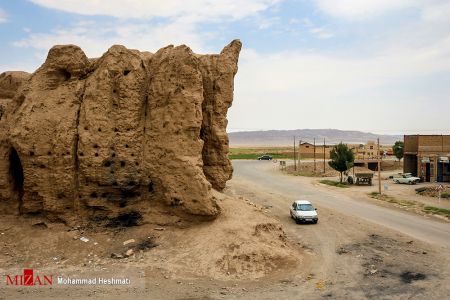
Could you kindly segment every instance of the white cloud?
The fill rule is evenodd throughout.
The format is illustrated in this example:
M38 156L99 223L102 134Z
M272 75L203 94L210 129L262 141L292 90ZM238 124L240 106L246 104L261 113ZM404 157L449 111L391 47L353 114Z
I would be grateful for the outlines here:
M87 22L80 22L69 28L62 28L56 29L48 33L37 33L29 32L27 37L14 43L15 46L32 48L40 50L42 60L47 52L53 45L60 44L75 44L81 47L89 57L100 57L111 45L118 44L122 44L129 48L134 48L143 51L155 51L169 44L188 44L195 52L201 52L205 50L202 42L205 38L198 32L193 24L184 22L181 20L168 24L158 24L150 26L146 24L124 24L117 22L107 24L103 23L99 24L93 21Z
M314 27L316 28L312 28L308 31L312 34L317 38L322 39L327 39L333 37L333 34L325 29L321 27Z
M223 18L240 19L261 12L281 0L248 0L244 1L224 0L166 0L162 1L158 0L107 0L109 1L94 0L84 1L81 5L79 0L29 0L34 3L49 8L84 15L104 15L122 18L151 18L158 17L173 18L181 16L193 17L198 21L203 21L205 20L214 21L218 18Z
M356 18L365 18L380 15L386 12L396 10L414 5L419 1L411 0L315 0L317 5L320 10L329 15L336 17L353 19Z
M8 17L5 11L0 8L0 23L4 23L8 22Z
M262 29L267 29L271 27L277 23L279 22L279 18L277 17L268 18L264 17L259 17L257 21L258 27L259 29L264 30Z
M440 4L432 5L428 6L423 9L422 16L423 20L427 21L428 22L441 22L450 23L450 3L438 3Z

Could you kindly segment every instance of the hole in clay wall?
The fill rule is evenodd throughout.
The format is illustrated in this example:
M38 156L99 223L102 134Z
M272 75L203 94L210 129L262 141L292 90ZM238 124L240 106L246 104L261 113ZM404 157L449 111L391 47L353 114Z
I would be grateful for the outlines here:
M14 148L11 148L9 156L9 173L14 195L19 204L19 212L21 211L24 191L24 176L22 164L19 156L17 152Z
M153 192L154 190L153 186L153 182L150 182L148 186L148 190L149 192Z
M61 69L60 71L63 76L65 81L69 80L71 77L71 73L67 70L65 69Z
M101 132L102 131L101 128L98 128L98 132Z
M127 164L126 163L125 161L121 161L120 163L121 167L123 167Z
M130 70L124 70L123 73L124 76L127 76L130 72Z
M92 192L90 195L91 198L97 198L98 197L96 192Z
M106 161L104 164L104 167L110 167L111 166L111 162L110 161Z
M99 154L97 153L95 153L95 157L98 157Z
M171 206L177 206L181 205L182 201L181 200L177 198L173 198L171 202Z
M43 165L42 163L40 166L41 169L44 169L45 167L44 163Z
M30 156L34 156L36 154L32 151L30 151L29 154Z
M51 156L52 154L51 150L50 152L49 150L47 153L48 156Z
M98 145L96 144L94 144L93 148L98 148Z

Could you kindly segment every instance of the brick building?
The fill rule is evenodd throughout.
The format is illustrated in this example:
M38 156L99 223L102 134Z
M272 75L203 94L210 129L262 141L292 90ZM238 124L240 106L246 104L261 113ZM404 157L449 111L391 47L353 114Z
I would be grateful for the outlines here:
M315 151L314 149L314 144L306 142L301 142L299 150L300 156L302 159L305 158L313 158L314 156L314 152L315 152L315 156L317 159L321 159L324 155L324 150L325 152L325 158L328 159L330 158L330 152L333 147L333 145L329 145L317 144L315 146Z
M404 173L411 173L415 176L421 177L425 182L450 182L450 165L449 161L450 155L450 135L404 135Z

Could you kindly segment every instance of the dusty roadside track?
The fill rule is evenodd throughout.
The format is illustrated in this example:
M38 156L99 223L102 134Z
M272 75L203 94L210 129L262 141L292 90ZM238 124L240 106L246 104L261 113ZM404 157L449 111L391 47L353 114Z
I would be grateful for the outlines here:
M252 184L258 189L266 189L273 193L278 193L290 198L295 199L304 198L312 200L315 204L344 214L351 218L363 219L370 222L389 228L418 239L427 242L440 246L450 248L450 224L445 222L383 207L368 203L362 199L353 199L345 195L340 194L336 194L329 190L317 188L309 183L310 179L288 176L278 172L274 163L263 161L234 160L233 163L235 179L245 180Z

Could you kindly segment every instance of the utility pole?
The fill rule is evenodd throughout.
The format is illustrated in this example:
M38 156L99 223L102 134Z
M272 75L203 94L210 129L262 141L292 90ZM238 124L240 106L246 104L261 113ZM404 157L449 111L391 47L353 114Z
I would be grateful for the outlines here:
M314 173L316 173L316 150L315 137L314 140Z
M326 146L325 139L324 137L323 152L323 173L327 172L326 171L326 151L325 153Z
M301 164L300 166L301 160L301 140L299 140L298 149L298 169L300 172L301 168Z
M296 148L295 135L294 137L294 170L297 171L296 158Z
M381 196L381 171L380 154L380 150L379 137L377 140L377 150L378 154L377 156L378 174L378 187L379 193Z

